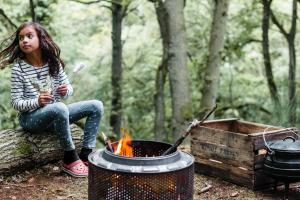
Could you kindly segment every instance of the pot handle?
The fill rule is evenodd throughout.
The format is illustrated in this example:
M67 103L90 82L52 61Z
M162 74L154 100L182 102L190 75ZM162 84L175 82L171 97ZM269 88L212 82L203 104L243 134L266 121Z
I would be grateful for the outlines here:
M284 138L283 141L287 140L288 139L294 140L292 141L294 142L297 140L292 136L288 136Z
M267 143L265 139L264 132L263 135L264 144L268 153L272 155L275 153L272 149L271 151L271 149Z
M265 131L270 127L268 127L264 130L263 134L263 138L264 144L268 153L268 155L269 155L272 162L274 161L273 158L275 154L275 151L272 150L267 143L265 139Z

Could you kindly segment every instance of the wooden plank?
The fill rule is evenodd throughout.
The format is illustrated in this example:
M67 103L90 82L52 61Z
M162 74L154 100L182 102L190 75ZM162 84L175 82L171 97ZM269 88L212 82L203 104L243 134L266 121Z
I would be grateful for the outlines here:
M211 120L205 121L202 125L202 126L215 129L227 131L236 132L236 123L238 119L236 118L228 118L230 119L225 119Z
M218 144L223 145L234 148L238 148L246 150L252 150L252 140L247 135L243 134L237 133L206 127L201 126L196 128L191 131L191 136L192 140L206 141L206 142Z
M293 132L297 133L297 129L293 128L280 128L282 129L274 130L268 130L264 129L263 131L249 134L250 137L262 136L263 134L267 135L271 135L275 133L289 132Z
M195 140L191 140L191 151L194 156L197 156L203 158L211 158L219 160L227 164L235 165L235 166L239 167L243 167L250 170L253 170L254 164L254 152L252 151L248 151L241 149L237 148L233 148L225 146L221 146L213 143L204 142Z
M211 176L218 177L219 177L225 180L233 183L251 188L253 187L253 180L254 172L249 170L245 170L240 168L225 164L221 163L219 163L204 159L195 158L195 172Z
M259 132L264 132L264 130L272 131L277 130L284 129L281 127L272 126L258 123L244 121L238 120L237 123L237 132L247 134L251 134Z
M259 190L268 188L273 187L274 183L274 179L264 174L263 170L262 169L253 171L249 170L245 170L237 167L222 163L220 163L204 159L195 158L195 172L198 173L207 175L221 178L222 179L233 183L239 185L247 187L254 190Z

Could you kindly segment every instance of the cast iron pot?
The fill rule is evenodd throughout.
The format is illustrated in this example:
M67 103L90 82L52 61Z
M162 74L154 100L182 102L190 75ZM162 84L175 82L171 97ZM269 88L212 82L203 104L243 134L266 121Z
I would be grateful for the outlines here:
M267 150L267 154L264 161L264 165L263 169L266 174L271 176L277 180L288 182L294 182L300 180L300 141L291 136L288 136L282 140L279 140L268 142L268 145L265 141L265 145Z

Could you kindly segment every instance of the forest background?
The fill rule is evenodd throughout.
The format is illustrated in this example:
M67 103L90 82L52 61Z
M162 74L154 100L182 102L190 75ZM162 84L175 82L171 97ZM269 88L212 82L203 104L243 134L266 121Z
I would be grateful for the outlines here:
M212 118L238 118L249 121L287 127L294 126L300 129L299 109L297 97L299 93L298 75L300 70L296 67L298 62L299 38L296 0L251 0L247 1L239 0L119 0L80 1L74 0L0 0L0 40L2 41L13 33L18 25L26 21L38 21L47 29L61 49L61 55L66 64L66 70L74 88L74 95L66 103L90 99L101 99L105 106L105 114L101 122L101 131L117 138L121 127L127 129L134 139L153 139L171 141L188 126L188 122L200 118L217 103L218 107ZM17 112L10 106L10 78L11 66L0 71L0 129L18 128Z

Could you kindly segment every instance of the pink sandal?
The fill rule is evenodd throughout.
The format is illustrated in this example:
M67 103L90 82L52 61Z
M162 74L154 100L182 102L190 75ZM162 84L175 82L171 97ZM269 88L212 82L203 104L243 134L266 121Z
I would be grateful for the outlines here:
M81 161L85 164L84 165L88 167L88 161Z
M67 164L63 164L62 169L65 172L72 176L77 177L87 177L88 175L88 167L80 160L78 160L73 162L68 165Z

